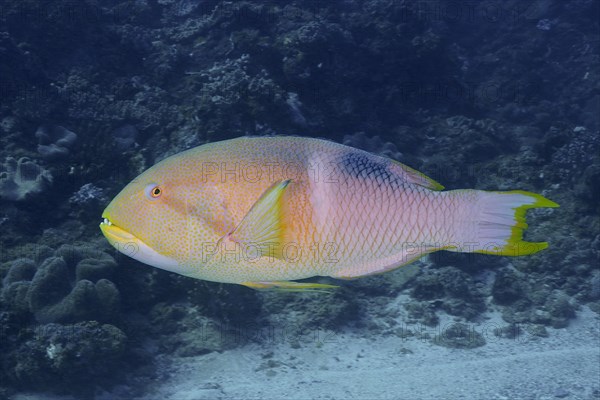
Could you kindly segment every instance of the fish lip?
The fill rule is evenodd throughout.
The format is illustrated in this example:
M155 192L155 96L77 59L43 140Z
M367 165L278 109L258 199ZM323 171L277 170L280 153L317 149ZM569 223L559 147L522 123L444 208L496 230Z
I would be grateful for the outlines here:
M134 235L119 226L111 221L106 212L102 214L102 220L99 226L102 232L109 242L112 245L121 252L123 247L135 246L139 244L144 244L141 240Z
M120 227L111 220L105 211L102 215L102 220L100 224L100 228L102 232L106 235L106 233L113 235L122 240L126 240L137 239L136 237Z
M111 241L111 239L116 242L140 241L138 238L125 230L105 219L105 221L100 222L100 228L104 235Z

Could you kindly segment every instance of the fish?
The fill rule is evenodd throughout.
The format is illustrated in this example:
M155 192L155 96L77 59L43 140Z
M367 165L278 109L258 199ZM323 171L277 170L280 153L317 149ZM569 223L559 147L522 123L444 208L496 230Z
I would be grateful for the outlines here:
M205 144L168 157L148 169L123 188L102 213L101 231L111 245L121 252L145 264L193 278L215 282L244 285L251 288L290 291L331 291L338 285L301 281L315 277L351 279L387 272L411 263L432 252L441 251L490 254L502 256L519 256L533 254L546 248L548 242L530 242L523 240L526 211L533 208L555 208L558 204L538 194L522 190L488 191L473 189L444 190L443 186L425 175L397 161L328 140L303 137L270 136L266 137L244 137Z

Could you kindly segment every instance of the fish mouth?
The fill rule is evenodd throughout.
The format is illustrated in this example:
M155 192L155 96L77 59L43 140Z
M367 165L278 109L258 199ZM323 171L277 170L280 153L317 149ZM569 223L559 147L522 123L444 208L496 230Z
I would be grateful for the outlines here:
M139 240L133 235L114 224L107 218L103 218L103 220L100 224L100 228L103 233L109 241L113 240L121 242L129 240Z
M111 222L107 217L103 217L103 220L100 224L100 228L102 232L111 245L121 252L133 258L137 258L134 256L139 248L139 243L143 244L143 242L135 236Z
M103 219L100 225L100 229L110 244L120 252L143 263L159 268L174 272L181 273L182 266L174 259L163 255L154 250L140 239L134 235L110 221L104 214Z

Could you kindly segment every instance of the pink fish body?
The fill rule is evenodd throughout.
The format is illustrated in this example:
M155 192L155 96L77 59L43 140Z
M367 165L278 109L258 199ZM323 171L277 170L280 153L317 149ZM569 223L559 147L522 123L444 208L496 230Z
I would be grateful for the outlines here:
M556 203L536 194L523 191L494 192L475 190L442 191L442 186L424 175L396 161L326 140L296 137L245 137L205 145L171 156L142 173L116 196L103 213L102 232L117 249L147 264L195 278L219 282L243 284L255 288L274 288L298 290L327 288L331 285L289 281L319 276L348 279L389 271L437 250L481 253L514 256L531 254L548 247L546 242L526 242L522 240L526 210L535 207L558 207Z

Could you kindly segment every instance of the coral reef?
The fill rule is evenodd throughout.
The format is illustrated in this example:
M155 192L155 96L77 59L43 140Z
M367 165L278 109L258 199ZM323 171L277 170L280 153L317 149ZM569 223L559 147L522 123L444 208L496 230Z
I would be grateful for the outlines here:
M172 275L172 284L180 290L182 295L176 297L176 299L192 304L194 307L198 307L202 315L218 321L223 324L238 323L245 323L250 322L256 319L260 313L262 308L262 302L260 297L257 292L238 285L225 285L192 279L188 279L180 275Z
M63 245L55 250L42 244L26 252L31 258L20 258L0 265L0 325L0 350L4 355L0 368L0 381L22 388L48 389L85 396L93 394L95 384L114 381L113 371L125 362L127 335L116 325L123 325L121 319L121 303L119 291L114 283L116 262L110 255L89 245Z
M126 151L134 149L138 145L136 141L139 134L138 130L133 125L127 124L116 128L112 133L116 147L120 151Z
M209 137L223 137L223 132L229 131L231 125L238 124L246 125L249 132L255 127L240 118L264 119L272 109L284 109L286 102L285 96L282 90L273 80L266 69L254 71L249 67L251 59L248 54L242 54L238 59L227 59L222 62L217 62L212 66L200 73L189 76L199 78L200 86L197 106L198 112L197 117L202 119L207 126ZM243 114L239 115L240 110L244 110ZM229 125L222 125L226 120ZM224 118L226 114L229 118Z
M359 311L357 302L352 293L351 289L339 289L332 293L298 295L290 294L286 295L267 293L264 306L268 321L279 329L286 329L291 336L299 333L293 330L314 329L323 329L338 330L358 319ZM294 321L289 321L285 315L295 315Z
M455 267L445 267L435 270L429 270L421 274L414 279L411 296L419 301L426 301L438 308L452 315L463 317L468 320L472 320L486 309L483 298L483 294L472 277L468 274ZM432 317L429 313L425 312L428 308L421 307L415 308L414 304L407 304L408 311L413 318L422 317L424 323L431 325Z
M44 325L30 332L28 340L24 341L6 360L5 366L9 379L19 382L19 386L23 388L33 387L44 388L51 388L62 387L64 392L75 392L93 394L94 388L89 386L89 381L100 381L112 375L115 368L119 368L125 353L125 348L127 337L123 332L114 326L95 322L83 322L69 325L51 324Z
M172 304L160 303L151 309L150 319L153 332L161 337L161 351L183 357L199 355L214 351L222 351L245 343L244 338L228 332L229 327L226 323L208 318L200 313L198 309L191 304L176 303Z
M471 327L464 324L456 323L447 327L437 336L433 338L432 342L437 345L451 348L468 349L484 346L486 342L482 334L478 332Z
M398 161L402 160L404 158L402 153L400 152L395 144L391 142L386 142L379 136L369 137L363 132L358 132L351 135L344 135L343 144L364 150L372 153L391 158Z
M39 142L37 149L38 153L44 158L50 160L55 160L67 156L77 140L77 134L61 126L40 126L35 133L35 136Z
M113 321L119 316L120 302L119 291L110 279L116 264L113 258L105 252L82 246L63 245L52 255L37 265L33 260L24 258L11 262L5 277L0 294L5 309L17 313L31 313L39 323L59 322L61 323L84 321L90 319L101 321Z
M107 199L102 189L98 187L91 183L86 183L76 192L68 199L70 203L82 206L82 205L86 205L92 202L105 202Z
M49 171L40 166L33 161L24 157L17 160L11 157L7 157L0 171L0 199L14 201L24 201L44 191L52 183L53 178Z

